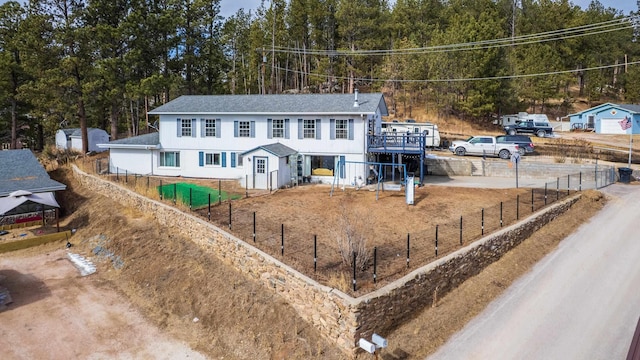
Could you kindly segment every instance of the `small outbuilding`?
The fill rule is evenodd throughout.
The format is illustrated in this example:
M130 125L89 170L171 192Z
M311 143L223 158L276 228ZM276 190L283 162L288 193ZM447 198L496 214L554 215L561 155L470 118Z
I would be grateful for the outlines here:
M640 105L607 103L573 114L569 115L571 130L593 131L602 134L636 134L640 133Z
M254 148L239 155L239 161L244 164L245 176L241 181L247 188L256 189L275 189L293 183L292 175L296 174L295 167L296 165L292 160L298 152L280 143L272 143ZM231 164L232 168L238 164ZM294 171L290 168L294 165Z
M65 150L72 150L82 152L82 133L80 128L69 128L67 129L61 129L56 132L55 140L57 148ZM96 144L103 144L109 142L110 137L106 131L98 128L87 128L88 144L88 151L93 152L101 152L107 150L104 148L99 148Z

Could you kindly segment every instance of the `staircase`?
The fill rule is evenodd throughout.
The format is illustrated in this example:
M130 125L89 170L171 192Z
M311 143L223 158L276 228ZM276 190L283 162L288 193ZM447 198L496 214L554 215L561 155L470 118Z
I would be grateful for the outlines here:
M469 160L471 164L471 175L474 176L484 176L484 160L481 158L469 158Z

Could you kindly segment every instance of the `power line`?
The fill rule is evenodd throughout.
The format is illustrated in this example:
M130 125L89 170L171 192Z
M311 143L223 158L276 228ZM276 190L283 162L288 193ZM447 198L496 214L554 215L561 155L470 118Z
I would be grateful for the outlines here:
M370 50L314 50L286 47L275 47L272 51L280 53L291 53L324 56L387 55L399 55L433 53L438 53L455 51L478 50L499 47L529 44L559 40L623 30L633 28L636 17L625 17L619 19L564 29L550 31L541 33L522 35L515 37L485 40L473 42L439 45L426 47L402 49Z
M573 73L605 69L625 66L630 65L636 65L640 64L640 61L636 61L623 64L607 65L580 69L576 70L566 70L532 74L508 75L503 76L485 77L446 79L402 79L360 78L352 78L344 76L331 76L332 78L342 80L347 80L375 82L386 82L391 81L401 83L431 83L452 82L475 81L498 80L524 78ZM323 78L328 76L326 74L321 74L306 72L279 67L276 67L276 69L297 74L301 74Z

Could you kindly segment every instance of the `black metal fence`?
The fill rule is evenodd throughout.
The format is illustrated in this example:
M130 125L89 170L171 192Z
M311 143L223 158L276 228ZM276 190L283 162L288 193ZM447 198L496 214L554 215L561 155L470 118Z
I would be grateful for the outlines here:
M378 285L390 282L406 274L410 271L456 251L472 242L512 224L552 204L587 188L600 188L611 184L617 180L615 172L613 168L587 175L580 173L567 175L548 182L539 188L522 188L516 197L497 202L492 206L484 207L441 223L434 224L427 230L413 231L409 228L406 234L396 239L384 239L364 251L353 252L347 265L336 247L335 241L317 233L300 231L293 233L289 230L291 219L277 219L277 214L269 214L263 218L253 209L229 198L224 202L220 197L199 208L189 206L189 210L222 228L227 229L237 237L266 252L313 278L351 293L365 293ZM177 191L166 193L158 192L157 188L167 184L167 179L123 173L110 174L100 171L101 167L96 161L95 172L108 180L117 182L147 196L172 204L177 204ZM224 182L212 179L211 186L217 186L222 192ZM341 284L331 283L337 276L350 280ZM365 265L358 265L357 257L367 257ZM588 185L583 179L589 177L593 180Z

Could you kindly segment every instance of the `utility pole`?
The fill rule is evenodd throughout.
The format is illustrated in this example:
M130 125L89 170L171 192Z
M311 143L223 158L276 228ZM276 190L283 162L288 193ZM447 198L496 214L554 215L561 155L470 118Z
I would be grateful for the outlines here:
M264 49L262 49L262 76L261 93L262 95L266 94L265 77L265 69L266 57Z
M271 94L275 93L274 89L274 85L275 61L275 33L276 25L275 27L276 20L275 9L273 5L273 0L271 0L271 4L272 12L271 10L272 22L272 54L271 52L272 58L272 67L270 77L270 92Z

